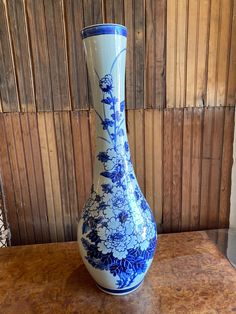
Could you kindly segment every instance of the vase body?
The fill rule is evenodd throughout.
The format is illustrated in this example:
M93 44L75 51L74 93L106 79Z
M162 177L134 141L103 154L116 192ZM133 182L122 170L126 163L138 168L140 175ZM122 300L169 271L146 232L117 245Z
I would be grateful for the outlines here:
M89 77L92 93L93 106L96 114L96 149L93 173L93 182L90 195L84 207L78 226L78 241L81 256L86 267L96 282L99 288L108 293L115 294L126 294L132 292L140 286L152 261L155 250L157 237L156 226L152 212L139 187L134 171L131 160L126 130L125 115L125 95L124 91L125 83L126 33L126 27L115 24L102 24L89 27L82 30L82 35L86 56Z

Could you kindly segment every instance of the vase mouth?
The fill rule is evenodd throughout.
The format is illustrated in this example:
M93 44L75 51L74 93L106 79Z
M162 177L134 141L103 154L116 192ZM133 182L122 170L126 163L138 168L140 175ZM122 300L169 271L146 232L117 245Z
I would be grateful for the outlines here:
M127 28L123 25L119 24L107 23L100 23L102 24L97 24L91 25L86 27L81 30L81 35L82 39L84 39L88 37L102 35L120 35L126 37L127 37Z

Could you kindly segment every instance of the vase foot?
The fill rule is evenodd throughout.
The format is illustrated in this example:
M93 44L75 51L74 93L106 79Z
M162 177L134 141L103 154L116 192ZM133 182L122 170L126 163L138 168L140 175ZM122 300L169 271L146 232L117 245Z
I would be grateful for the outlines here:
M143 279L140 283L131 288L121 289L108 289L101 286L97 284L97 287L102 291L108 294L113 295L126 295L130 293L135 291L136 290L142 285L143 281Z

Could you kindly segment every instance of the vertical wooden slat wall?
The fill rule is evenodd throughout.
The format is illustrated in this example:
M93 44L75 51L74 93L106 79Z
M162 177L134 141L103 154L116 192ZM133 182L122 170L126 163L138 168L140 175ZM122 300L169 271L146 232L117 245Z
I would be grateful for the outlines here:
M139 183L155 215L160 231L169 232L227 227L229 220L234 124L236 85L236 46L234 38L236 30L236 0L70 0L0 0L0 169L11 231L13 244L39 243L72 240L76 238L76 221L89 194L92 180L95 136L94 116L80 31L83 26L104 22L125 24L128 29L126 76L127 127L132 158Z

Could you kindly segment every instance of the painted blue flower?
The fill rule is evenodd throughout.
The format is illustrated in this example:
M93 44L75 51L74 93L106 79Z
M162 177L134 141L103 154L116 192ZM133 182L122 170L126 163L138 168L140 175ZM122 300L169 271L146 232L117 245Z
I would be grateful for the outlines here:
M128 213L127 213L124 211L122 211L118 216L119 221L122 223L124 223L128 218Z
M141 207L144 211L148 209L149 209L149 208L146 201L144 200L142 200L141 203Z
M99 210L104 210L109 206L104 202L105 201L99 203Z
M123 112L125 108L125 101L122 101L120 104L120 111Z
M101 123L103 127L104 130L107 130L108 128L113 126L114 122L111 120L107 118L105 118Z
M100 174L105 177L111 179L113 183L117 183L121 184L121 180L125 173L124 166L122 164L118 164L113 171L109 171L101 172Z
M120 190L120 192L117 192L112 199L112 203L113 207L118 208L123 208L127 203L127 197L124 196L124 192L123 194Z
M124 130L121 128L120 128L117 133L117 135L121 137L122 136L124 136Z
M100 251L104 254L112 252L113 256L119 259L125 258L128 253L128 249L134 247L137 243L136 237L132 236L134 229L134 225L128 219L126 222L122 223L114 218L112 217L108 223L107 228L101 228L98 230L98 234L101 241L97 246L99 251Z
M114 119L112 120L120 121L120 119L121 119L123 115L118 111L114 112L116 113L111 114L111 117Z
M95 202L99 202L103 199L102 198L98 193L95 198Z
M139 200L140 196L140 192L136 189L134 193L136 200Z
M97 156L98 160L102 162L106 162L110 159L107 153L105 152L99 152L99 154Z
M102 191L106 194L112 194L113 193L113 189L112 185L108 184L102 184L101 187L102 187Z
M129 150L129 145L127 141L124 143L124 147L127 153Z
M113 84L112 75L110 74L105 75L103 78L100 79L99 84L100 87L103 92L107 92L106 93L111 91L113 87L112 84Z
M102 103L110 105L111 104L116 104L118 100L116 97L106 97L107 98L103 98L101 101Z

